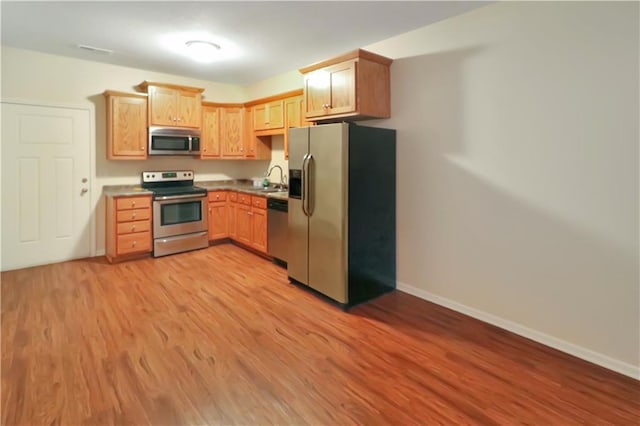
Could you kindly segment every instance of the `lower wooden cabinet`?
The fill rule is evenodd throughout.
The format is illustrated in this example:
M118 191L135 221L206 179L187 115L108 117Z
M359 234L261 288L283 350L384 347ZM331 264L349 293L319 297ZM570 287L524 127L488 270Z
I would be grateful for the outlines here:
M267 221L266 198L233 191L210 191L208 196L209 206L209 239L214 240L228 238L237 241L262 253L267 253Z
M252 238L252 232L251 207L243 204L238 204L236 210L236 224L237 230L236 239L240 242L251 246Z
M152 251L152 229L151 208L152 200L150 196L106 196L106 257L110 263L128 257L147 254Z
M267 213L265 209L261 209L252 207L252 239L251 243L252 247L259 251L266 253L267 251Z
M208 195L208 212L209 240L215 240L227 238L229 236L228 225L228 216L227 195L227 191L211 191Z

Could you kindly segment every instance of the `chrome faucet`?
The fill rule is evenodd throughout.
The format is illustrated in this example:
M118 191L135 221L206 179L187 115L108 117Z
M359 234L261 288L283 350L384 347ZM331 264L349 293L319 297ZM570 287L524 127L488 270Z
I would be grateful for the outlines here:
M280 171L280 185L283 186L285 185L283 174L283 169L278 165L274 165L265 173L265 177L269 177L274 168L278 168Z

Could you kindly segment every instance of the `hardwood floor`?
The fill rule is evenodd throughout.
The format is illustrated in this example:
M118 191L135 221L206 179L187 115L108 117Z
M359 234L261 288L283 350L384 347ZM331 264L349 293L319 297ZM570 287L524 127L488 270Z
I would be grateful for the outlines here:
M2 425L210 424L405 424L617 424L640 424L640 383L401 292L394 292L346 313L302 289L288 284L285 270L240 248L228 244L159 259L147 259L110 265L101 257L2 273Z

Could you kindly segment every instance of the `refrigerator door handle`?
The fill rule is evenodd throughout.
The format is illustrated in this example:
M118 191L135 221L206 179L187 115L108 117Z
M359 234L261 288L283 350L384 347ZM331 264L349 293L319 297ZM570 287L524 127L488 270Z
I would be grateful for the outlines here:
M307 215L310 216L313 214L310 201L311 197L310 196L312 184L309 177L309 172L311 164L314 159L312 154L309 154L307 158L306 167L306 171L307 175L306 180L307 187L305 196L306 206Z
M303 156L302 170L301 177L301 202L302 210L305 216L309 216L309 212L306 208L307 192L307 164L309 157L308 153Z

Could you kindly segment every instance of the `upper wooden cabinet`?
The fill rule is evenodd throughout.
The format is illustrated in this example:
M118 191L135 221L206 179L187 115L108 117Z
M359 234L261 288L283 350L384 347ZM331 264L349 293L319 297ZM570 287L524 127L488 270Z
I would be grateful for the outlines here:
M285 121L284 144L284 155L285 159L288 159L289 145L289 134L288 130L292 128L308 126L310 124L303 120L304 112L304 105L303 96L301 95L284 99L285 113Z
M254 131L277 129L282 129L284 125L284 108L283 99L253 106L253 125Z
M107 115L107 159L122 159L143 160L147 158L147 97L143 95L122 93L113 91L105 91Z
M354 119L390 118L390 69L391 59L359 49L341 56L300 69L304 77L304 93L305 117L311 121L334 121L348 117Z
M220 139L222 147L222 157L231 158L244 158L244 138L245 134L244 119L244 108L240 107L229 107L220 109Z
M205 89L160 83L156 83L145 81L139 86L148 92L148 104L149 126L156 126L187 127L201 128L202 108L202 93Z
M208 105L203 103L202 109L201 158L205 159L214 158L220 158L221 154L220 133L220 108L214 105Z

